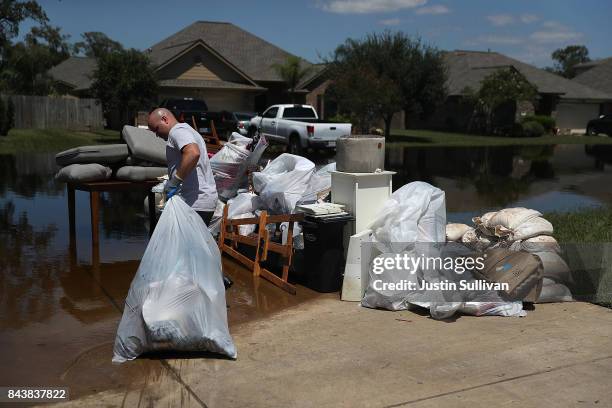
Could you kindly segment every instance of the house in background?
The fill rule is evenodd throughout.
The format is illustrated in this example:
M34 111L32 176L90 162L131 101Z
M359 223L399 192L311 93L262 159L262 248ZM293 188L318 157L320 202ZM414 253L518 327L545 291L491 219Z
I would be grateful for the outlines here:
M580 64L576 66L577 75L571 80L573 81L608 94L612 94L612 57L604 59L598 60ZM612 115L612 102L604 103L599 114Z
M513 69L521 73L538 91L538 98L534 104L520 103L508 109L507 116L511 119L518 120L522 116L533 114L553 116L556 120L558 127L568 132L583 133L588 121L598 116L603 105L612 101L612 93L603 92L559 76L496 52L489 52L456 50L444 53L448 72L447 84L448 94L447 100L434 115L424 123L415 118L407 118L409 127L429 127L462 131L466 129L472 113L472 107L462 102L468 88L474 91L479 89L481 81L489 75L500 69Z
M168 97L190 97L204 99L211 111L263 111L269 104L288 102L290 98L286 91L286 85L274 69L275 64L283 64L291 54L256 36L230 23L198 21L152 46L146 51L156 70L160 83L158 102ZM71 57L50 70L52 77L60 83L65 92L77 95L87 95L92 82L91 76L97 64L93 58ZM303 102L307 91L297 89L297 101ZM302 59L304 66L309 67L313 65Z

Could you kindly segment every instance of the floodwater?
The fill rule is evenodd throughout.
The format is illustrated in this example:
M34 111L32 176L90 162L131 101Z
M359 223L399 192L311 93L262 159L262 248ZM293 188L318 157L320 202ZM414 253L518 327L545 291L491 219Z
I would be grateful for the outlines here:
M98 248L92 248L88 193L76 192L76 242L72 248L70 243L65 185L53 181L56 170L54 154L29 154L13 156L0 156L0 352L0 386L69 386L71 399L107 389L135 389L154 382L173 381L176 375L163 359L149 358L119 365L111 364L113 342L123 308L123 303L148 241L148 222L144 214L143 195L139 193L103 193L100 199L100 240ZM234 280L234 285L227 291L228 317L231 331L240 324L298 304L317 296L313 291L300 287L296 296L290 295L260 278L253 278L248 271L229 259L223 259L224 272Z
M148 242L149 232L143 204L144 195L137 193L101 194L99 248L92 248L88 194L76 192L76 244L70 245L65 186L52 180L56 167L53 154L21 154L14 156L0 156L0 354L3 365L0 371L0 386L70 386L71 398L109 389L137 388L144 384L173 380L175 375L163 359L147 358L117 366L111 364L112 346L128 288ZM398 172L393 179L394 189L414 180L426 181L445 190L449 221L467 221L473 216L491 209L520 205L543 211L568 210L612 203L612 146L597 146L586 151L584 146L560 146L485 148L389 148L386 157L387 169ZM297 297L290 295L259 278L254 279L245 269L229 259L224 259L224 272L234 278L235 284L227 293L229 322L232 330L243 323L309 300L318 295L300 286ZM330 161L329 156L317 162Z

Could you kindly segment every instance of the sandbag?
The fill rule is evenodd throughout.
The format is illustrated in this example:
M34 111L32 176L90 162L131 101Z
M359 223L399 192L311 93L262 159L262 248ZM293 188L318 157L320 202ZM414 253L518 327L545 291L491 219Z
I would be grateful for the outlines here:
M166 350L179 351L209 351L223 354L232 358L236 358L236 350L228 329L225 290L222 277L221 256L218 248L201 217L178 196L174 196L167 203L146 249L137 272L131 284L125 303L123 314L115 339L113 361L118 363L134 359L145 352Z
M538 298L537 303L570 302L574 300L572 296L571 292L568 287L563 284L552 281L547 279L544 283L542 290Z
M545 219L541 217L536 217L528 220L524 222L514 229L510 235L510 240L525 240L532 237L543 235L553 235L554 229L551 223Z
M505 208L495 213L488 219L486 219L486 227L490 229L499 226L513 230L525 222L531 219L542 216L542 214L535 210L519 207L515 208Z
M106 164L114 164L124 162L128 157L128 146L125 144L113 144L109 145L105 145L83 146L77 147L61 152L56 155L56 163L60 166L67 166L73 164L85 164L89 163Z
M166 142L162 139L158 137L152 132L146 129L138 128L133 126L125 125L122 131L122 135L128 146L131 155L138 159L163 165L167 164L166 155Z
M465 233L470 230L473 230L473 228L465 224L457 223L451 223L446 225L446 240L451 242L455 242L460 241Z
M461 238L460 242L461 242L468 247L476 251L483 251L490 247L492 244L490 237L482 233L480 229L477 230L470 228L464 234Z
M124 166L117 170L116 174L116 178L120 180L137 181L154 180L161 176L166 175L168 171L166 167L151 167L129 166Z
M269 163L263 171L253 173L253 184L255 191L260 193L260 197L263 208L274 214L284 214L293 212L297 203L305 192L308 186L309 181L314 172L314 163L303 157L286 153L284 153Z
M100 164L93 163L89 164L74 164L61 168L55 176L55 179L62 182L75 183L85 182L102 181L110 178L112 171L111 169Z

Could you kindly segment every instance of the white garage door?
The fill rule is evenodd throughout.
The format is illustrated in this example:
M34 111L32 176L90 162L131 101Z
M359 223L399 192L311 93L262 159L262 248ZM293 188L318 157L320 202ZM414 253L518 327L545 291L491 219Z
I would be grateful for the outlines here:
M599 103L578 103L560 102L557 107L557 114L556 119L557 127L563 129L585 129L589 120L599 117L600 107Z

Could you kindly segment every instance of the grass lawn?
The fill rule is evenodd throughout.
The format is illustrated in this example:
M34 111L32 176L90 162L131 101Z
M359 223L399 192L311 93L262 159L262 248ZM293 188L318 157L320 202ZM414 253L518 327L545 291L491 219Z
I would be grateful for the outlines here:
M595 243L612 242L612 207L597 207L595 208L584 209L576 212L567 213L553 212L544 214L544 217L554 225L554 237L561 243Z
M603 136L599 137L575 136L553 136L549 135L535 138L522 138L491 136L473 135L458 133L451 133L427 130L391 130L391 134L386 143L396 146L432 147L457 146L500 146L523 145L577 144L612 144L612 137Z
M13 129L9 131L9 135L4 137L0 136L0 154L13 154L21 152L55 152L65 150L75 146L116 143L120 143L119 136L119 131L109 130L78 131L59 129Z

